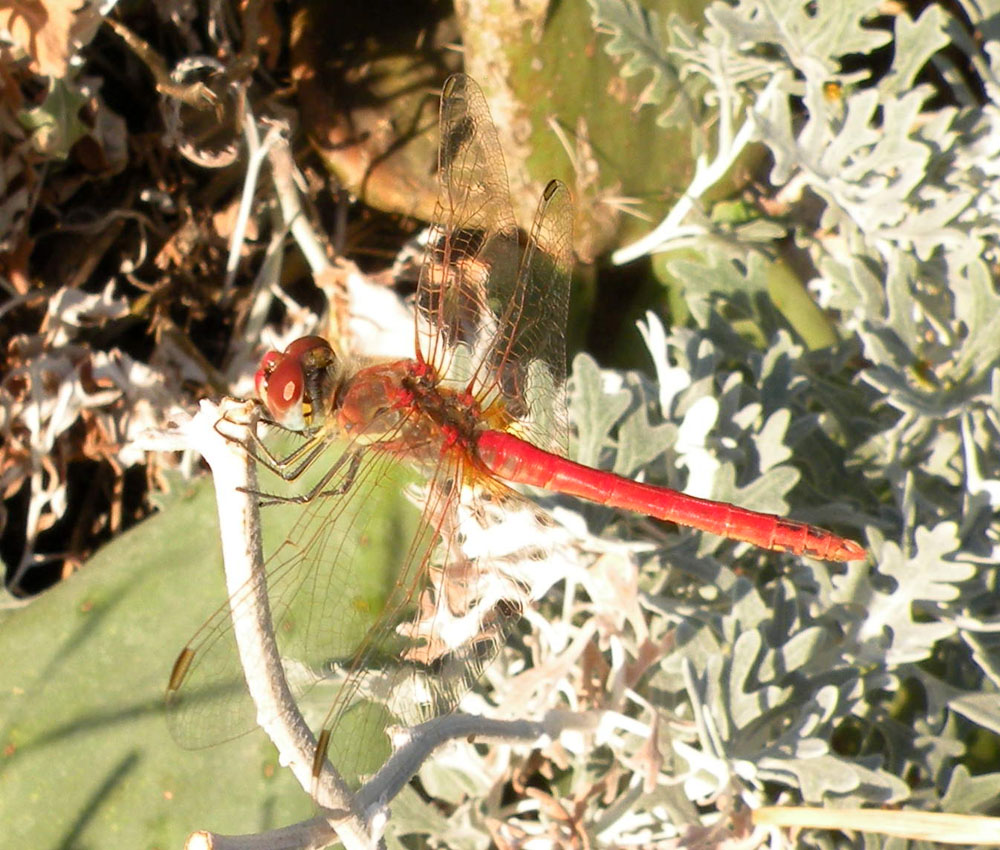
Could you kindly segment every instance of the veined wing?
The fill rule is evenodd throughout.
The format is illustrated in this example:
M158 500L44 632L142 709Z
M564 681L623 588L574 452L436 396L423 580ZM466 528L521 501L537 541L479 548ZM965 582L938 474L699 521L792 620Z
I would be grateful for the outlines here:
M485 410L500 403L517 422L517 434L537 446L561 455L566 455L567 418L564 387L566 368L565 335L572 267L574 260L572 245L572 200L566 187L554 179L545 186L514 282L492 275L487 282L487 303L500 307L497 317L498 332L490 342L489 354L479 362L474 382L475 394Z
M418 508L399 498L416 479L415 472L389 452L353 443L331 442L302 478L315 481L336 463L342 452L357 452L357 463L342 462L324 488L328 492L345 491L340 495L318 495L307 504L278 503L263 510L266 582L275 635L292 692L298 697L310 689L330 664L350 660L375 621L395 580L412 567L390 547L377 551L387 541L398 541L419 524ZM257 726L257 713L247 691L232 628L231 607L238 614L252 604L252 578L198 630L185 649L191 659L180 681L171 681L167 695L167 722L176 741L190 748L204 747L242 735ZM266 471L260 483L263 492L285 494L289 485ZM309 481L296 481L296 492L308 491Z
M458 449L446 452L428 484L420 488L423 511L420 529L404 560L412 568L357 655L324 723L322 740L329 740L324 754L352 786L381 766L392 752L387 732L390 726L410 727L453 710L499 652L525 604L547 588L540 564L547 554L537 545L521 541L538 539L539 525L552 523L519 494L490 479L470 481L463 468L464 457ZM503 523L519 522L523 527L512 533Z
M501 147L484 96L475 82L460 73L447 79L442 93L439 165L440 197L420 279L417 302L417 339L420 355L442 375L447 386L469 390L479 401L492 427L504 429L516 421L519 434L542 448L565 452L565 412L562 386L565 375L565 328L572 263L572 210L568 190L556 181L547 186L530 232L524 236L515 224Z
M417 303L417 349L421 357L461 390L465 388L464 375L454 373L475 356L478 339L491 333L488 323L491 312L485 301L485 281L491 273L515 275L519 258L517 228L510 201L506 170L499 140L483 95L475 81L458 73L445 80L440 102L439 181L440 189L418 286Z
M535 507L499 482L469 480L461 450L447 449L428 477L377 444L362 449L331 443L323 456L314 460L315 478L331 468L342 450L359 452L356 466L345 460L324 488L340 495L318 495L306 504L278 504L267 507L265 537L282 541L266 559L267 588L279 649L292 692L298 699L317 686L309 702L340 680L322 728L335 729L327 754L352 785L381 766L392 750L386 732L388 725L411 726L452 710L498 652L527 599L536 597L530 585L546 581L537 564L545 555L537 546L518 542L536 538L531 529L511 533L502 522L546 523ZM230 606L238 612L250 605L255 588L249 583L211 617L189 642L190 663L181 681L172 682L168 695L168 723L177 742L194 749L237 737L255 728L259 719L246 688L232 627ZM277 482L264 478L260 487L277 493Z

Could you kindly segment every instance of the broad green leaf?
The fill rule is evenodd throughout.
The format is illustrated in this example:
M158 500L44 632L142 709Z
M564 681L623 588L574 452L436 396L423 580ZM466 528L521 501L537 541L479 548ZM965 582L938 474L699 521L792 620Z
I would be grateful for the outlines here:
M224 744L195 751L181 749L168 734L162 700L173 660L195 630L225 599L213 487L208 479L192 483L178 483L160 512L100 551L79 573L7 617L0 628L0 649L7 660L0 671L0 715L4 753L0 778L0 819L5 825L5 848L43 850L74 846L110 848L169 848L182 846L186 835L197 829L241 834L281 826L312 815L313 802L279 763L274 748L259 729ZM389 580L379 566L386 560L383 546L357 549L357 568ZM386 588L371 593L384 599ZM392 534L380 542L396 544Z
M0 819L5 825L5 846L18 850L54 850L65 847L173 848L182 846L186 835L197 829L239 833L279 826L309 815L312 807L307 796L277 763L275 751L260 732L224 745L195 752L181 750L168 734L163 715L163 694L174 658L199 623L225 598L212 482L179 483L160 512L103 549L78 573L8 617L0 631L0 645L7 660L0 671L0 716L3 722L3 769L0 775Z

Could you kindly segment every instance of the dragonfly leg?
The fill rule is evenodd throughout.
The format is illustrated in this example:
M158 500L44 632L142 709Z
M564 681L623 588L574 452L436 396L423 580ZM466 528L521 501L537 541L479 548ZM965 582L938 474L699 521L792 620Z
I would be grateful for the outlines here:
M255 459L284 480L291 481L296 479L305 471L324 449L329 439L319 433L308 439L284 457L277 456L267 447L257 430L262 420L269 425L297 436L302 436L300 432L294 431L274 422L264 420L259 406L250 422L234 422L225 417L216 422L214 429L228 441L238 443ZM236 425L246 430L246 434L238 437L226 432L219 426L225 422Z
M318 434L311 438L284 457L276 457L266 446L258 434L252 432L250 441L244 445L251 456L277 475L286 481L294 481L308 468L325 449L329 439L326 435Z
M260 499L260 506L264 507L275 504L299 504L308 503L320 496L340 496L349 490L353 484L361 461L361 453L356 451L351 453L345 452L313 487L305 493L291 496L276 494L272 494L244 488L239 488L241 492L247 493ZM341 480L333 487L328 487L331 480L340 470L347 458L351 458L348 466Z

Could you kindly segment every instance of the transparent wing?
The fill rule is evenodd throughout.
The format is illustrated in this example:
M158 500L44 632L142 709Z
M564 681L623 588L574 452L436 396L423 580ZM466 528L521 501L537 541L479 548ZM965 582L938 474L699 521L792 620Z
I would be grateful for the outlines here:
M567 425L564 388L566 369L565 334L573 260L572 239L572 200L566 187L557 181L550 181L542 195L513 285L502 277L491 277L488 283L488 303L504 306L498 316L497 334L491 341L488 355L477 367L474 393L486 411L502 404L517 423L517 434L542 448L565 456Z
M414 540L433 540L433 547L412 546L413 580L403 584L354 661L322 727L330 736L327 756L349 784L354 785L379 768L391 754L388 727L410 727L452 711L499 652L525 604L536 596L534 589L546 553L522 542L539 536L523 528L512 534L508 524L514 521L535 526L546 521L532 504L507 488L489 481L461 485L463 457L459 452L445 457L423 492L422 528Z
M307 504L275 504L263 510L265 550L273 549L265 561L266 584L278 646L293 695L305 695L332 664L348 664L381 612L390 587L403 578L411 566L393 544L412 537L420 516L418 508L400 496L416 481L414 471L377 447L360 450L333 441L305 476L314 479L331 468L342 451L361 451L356 467L343 462L324 490L345 490L342 495L318 495ZM200 628L184 650L191 660L181 681L172 682L167 694L167 718L172 734L181 745L192 748L207 746L242 735L257 726L257 715L246 688L232 628L231 608L238 613L250 605L254 588L247 583ZM264 471L260 488L267 493L282 493L289 485ZM425 556L411 545L409 555L419 561ZM298 491L308 490L309 480L295 483Z
M340 495L318 495L306 504L279 504L266 508L265 540L280 540L265 562L267 591L286 677L308 720L313 705L312 726L333 729L328 755L352 785L377 769L391 752L387 726L416 724L451 711L494 658L528 599L544 553L517 541L537 539L531 528L512 531L503 523L544 523L533 505L501 484L486 479L473 483L459 449L443 450L439 462L428 470L400 461L397 453L377 444L363 449L330 441L326 451L312 464L311 481L298 482L305 490L345 452L360 451L357 465L342 461L323 489ZM206 622L184 649L191 659L182 680L168 690L168 721L174 737L185 747L204 747L238 736L257 727L257 712L248 695L232 629L230 607L239 612L247 606L255 589L248 584ZM261 490L277 493L280 483L262 472ZM406 431L403 424L389 439Z
M417 346L422 358L436 368L439 374L461 382L463 376L453 373L462 363L451 363L459 355L471 360L479 339L492 333L488 324L491 311L485 301L486 281L491 273L515 275L519 260L517 229L510 201L506 171L498 137L481 91L469 77L457 74L447 79L442 90L440 109L439 179L440 191L418 286L417 309Z
M322 728L332 732L328 753L351 782L377 768L388 754L387 724L413 725L452 709L498 652L537 580L544 555L533 543L542 517L525 499L467 466L463 447L442 440L438 456L427 442L415 448L416 468L400 458L409 436L432 433L415 422L411 435L404 421L389 435L372 422L370 433L386 443L343 447L333 442L311 468L317 476L334 470L322 493L307 503L270 507L265 515L280 526L270 536L280 542L266 562L267 590L276 626L276 636L293 693L306 694L323 675L338 688ZM515 226L499 142L481 91L461 74L448 80L441 100L440 207L418 287L417 333L420 356L436 368L444 387L472 392L489 427L509 429L549 450L564 449L564 333L571 263L571 208L567 190L557 182L548 185L530 232L522 238ZM227 606L219 610L189 643L190 663L181 682L172 682L168 695L170 724L176 738L186 746L204 746L253 728L257 719L245 688ZM247 606L253 587L236 593L230 605L238 610ZM344 450L358 462L335 464ZM396 505L388 510L381 496L396 496Z
M565 374L565 330L572 263L572 207L567 189L557 182L548 184L529 234L521 234L514 221L502 151L485 99L476 82L461 74L447 79L442 93L439 165L440 196L418 288L417 333L418 350L452 388L468 389L478 400L491 427L507 429L515 424L519 434L542 448L565 453L565 411L563 389Z

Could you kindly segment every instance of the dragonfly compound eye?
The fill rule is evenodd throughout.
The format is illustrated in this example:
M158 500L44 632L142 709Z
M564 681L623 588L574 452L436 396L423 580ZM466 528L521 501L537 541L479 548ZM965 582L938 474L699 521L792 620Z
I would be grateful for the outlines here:
M309 336L296 339L282 353L272 352L265 356L256 377L258 394L276 423L292 431L310 432L319 427L325 419L335 393L336 358L330 344L320 337Z
M279 354L279 358L264 376L262 400L276 422L297 431L304 425L303 416L303 403L305 382L301 363L298 358Z
M268 382L271 374L280 361L282 356L278 351L271 350L262 358L260 366L255 374L254 382L256 395L262 401L266 403L266 395Z

